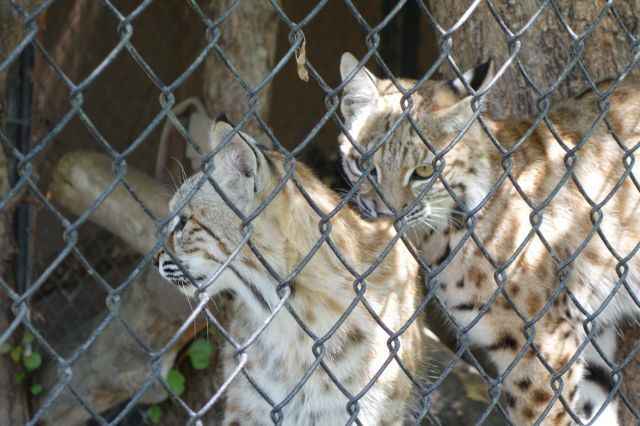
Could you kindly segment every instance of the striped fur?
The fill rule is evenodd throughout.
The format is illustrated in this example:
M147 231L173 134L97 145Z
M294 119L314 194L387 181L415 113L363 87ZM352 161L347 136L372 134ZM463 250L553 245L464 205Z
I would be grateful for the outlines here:
M426 263L435 268L445 260L449 262L439 275L439 296L462 326L473 322L483 308L488 309L468 334L476 345L485 347L501 373L514 366L503 383L510 415L515 424L563 425L578 418L604 425L617 425L617 399L607 402L613 384L609 363L615 363L615 325L623 316L637 316L639 310L623 286L607 301L619 279L616 270L617 259L603 241L603 235L617 255L625 259L624 285L640 296L640 255L634 253L640 241L639 192L640 167L636 161L631 173L626 175L620 143L633 148L640 140L640 79L631 76L610 96L607 122L598 121L597 96L591 92L563 103L549 113L549 119L565 148L543 122L536 126L521 147L515 148L533 122L510 120L496 123L484 117L489 129L504 150L515 150L511 158L506 160L477 120L473 120L473 110L460 82L429 82L414 94L410 117L415 127L405 118L399 124L401 93L387 80L379 80L366 70L355 71L356 59L345 53L341 66L343 79L352 78L346 85L341 106L350 137L340 136L344 170L353 183L369 172L359 191L359 206L368 217L403 214L414 229L410 232ZM464 238L471 231L493 262L504 266L504 294L498 286L502 281L473 238ZM593 336L606 359L590 344L581 349L586 326L595 328ZM562 400L555 397L549 366L562 378ZM526 343L524 321L536 319L533 345ZM473 70L464 75L477 91L488 79L479 78ZM595 131L575 153L575 166L566 151L576 148L593 125ZM464 211L473 211L478 224L465 220ZM429 169L433 167L434 174L426 179L415 174ZM603 203L601 213L592 214L592 203ZM469 124L469 128L457 144L449 145ZM387 134L388 140L375 152L371 151ZM620 140L614 140L607 126L614 128ZM442 161L436 161L434 152L445 152ZM532 213L532 207L544 206L539 215ZM586 316L602 310L593 322ZM412 87L416 82L400 80L405 87ZM421 192L427 193L411 208ZM610 194L619 179L620 187ZM456 196L452 197L443 182Z
M355 279L349 268L361 274L372 265L394 237L395 231L390 220L364 221L346 206L331 218L328 239L341 255L342 260L334 253L328 242L321 244L311 259L306 258L321 237L320 217L290 179L251 223L251 241L278 276L287 278L303 263L301 271L288 281L290 292L287 303L248 349L245 370L275 405L284 401L316 361L315 351L322 354L323 365L318 366L282 410L284 425L304 424L325 425L345 424L351 415L347 408L349 400L342 391L358 397L356 406L352 407L361 423L369 425L403 425L417 408L417 386L412 380L421 382L423 375L423 338L417 320L408 325L395 343L365 307L365 302L392 333L399 332L418 308L421 297L417 264L401 241L397 242L375 270L365 280L364 299L349 313L349 305L355 300ZM187 198L187 203L173 222L167 245L181 265L177 265L166 251L159 254L158 261L161 274L190 296L195 292L194 280L210 296L228 289L236 294L229 332L239 342L245 341L260 326L280 302L279 283L247 245L243 247L215 282L207 283L241 243L240 220L207 181L197 190L204 174L198 173L184 183L170 203L172 210ZM285 159L278 153L261 151L246 134L232 136L226 147L216 156L212 176L229 199L244 214L249 214L267 200L285 174ZM270 404L258 393L244 376L239 375L227 390L224 424L272 424ZM293 176L321 212L329 213L340 203L339 198L319 181L304 165L297 163ZM232 130L227 123L218 122L212 130L211 143L213 148L226 139ZM226 345L223 354L225 374L230 374L236 366L233 347ZM314 338L301 327L288 309L294 313L317 339L328 337L314 350ZM396 358L389 348L399 344ZM331 327L341 322L335 333L330 333ZM359 395L371 382L373 386L363 395ZM332 381L330 374L341 384L343 390ZM411 379L402 369L410 371Z

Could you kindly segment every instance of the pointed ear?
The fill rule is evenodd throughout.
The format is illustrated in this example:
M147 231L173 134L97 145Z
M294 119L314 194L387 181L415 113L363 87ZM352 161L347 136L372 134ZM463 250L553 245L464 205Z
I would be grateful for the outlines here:
M493 61L491 59L474 67L463 74L464 79L471 88L476 92L486 87L493 77L494 73ZM457 77L449 81L449 86L453 92L457 95L460 100L471 94L467 89L463 81Z
M447 134L454 133L458 133L463 130L472 118L474 114L471 104L472 97L468 96L449 108L434 115L432 118L442 131Z
M341 102L341 111L347 123L352 122L357 116L364 115L370 112L372 106L379 97L379 92L376 85L377 79L373 74L363 67L356 71L352 77L351 74L357 69L358 61L351 53L346 52L341 56L340 69L341 77L343 82L349 79L345 86Z
M262 167L266 161L255 140L243 132L239 132L231 137L227 143L213 158L215 169L212 175L217 182L234 202L239 202L238 207L242 207L242 203L252 200L255 194L262 190L265 180L264 171L267 167ZM233 127L225 121L218 121L212 125L210 133L210 143L212 150L227 139L228 135L233 131Z

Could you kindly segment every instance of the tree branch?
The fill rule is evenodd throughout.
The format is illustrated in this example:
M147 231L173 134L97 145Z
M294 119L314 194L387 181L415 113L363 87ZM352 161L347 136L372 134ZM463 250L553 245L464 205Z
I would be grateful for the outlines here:
M140 340L153 350L159 350L176 332L191 312L186 299L179 296L176 289L162 279L154 268L148 268L123 292L117 315L72 366L71 384L95 412L102 412L127 400L144 384L151 372L150 356L131 336L120 321L124 320ZM111 167L112 159L106 155L92 152L80 151L65 155L55 168L50 194L54 201L76 214L82 214L109 187L115 175ZM141 254L147 254L156 242L154 222L133 198L121 182L90 217L91 221L120 237ZM80 425L92 417L66 388L53 405L46 412L42 420L49 424ZM139 171L127 169L126 179L155 215L163 215L167 208L167 199L159 196L164 187ZM192 332L201 330L205 324L198 320L161 360L164 376L173 364L177 353L193 336ZM53 389L59 378L58 365L47 364L43 372L43 381L46 389ZM156 384L147 391L140 401L146 403L158 402L166 398L166 392ZM106 317L102 312L86 325L86 330L94 330ZM60 343L62 353L73 353L76 349L72 341Z

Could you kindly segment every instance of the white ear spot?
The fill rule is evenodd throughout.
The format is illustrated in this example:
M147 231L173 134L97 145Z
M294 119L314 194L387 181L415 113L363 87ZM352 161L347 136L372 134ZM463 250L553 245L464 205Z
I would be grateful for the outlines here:
M462 80L458 78L455 78L452 82L453 89L459 94L466 94L467 90ZM471 70L464 73L463 77L465 81L470 82L472 78L473 70Z
M476 92L485 87L486 84L491 81L493 74L493 62L490 60L476 66L473 68L463 73L463 77L467 84ZM469 93L462 80L458 78L455 78L450 81L451 88L461 97L466 97Z

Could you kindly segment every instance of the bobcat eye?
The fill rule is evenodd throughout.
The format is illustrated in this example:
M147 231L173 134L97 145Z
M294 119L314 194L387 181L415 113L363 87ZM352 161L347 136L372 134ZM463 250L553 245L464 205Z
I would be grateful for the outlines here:
M360 176L362 173L359 162L356 160L351 160L346 163L346 167L352 174L356 176Z
M364 173L367 168L367 164L363 161L357 163L357 167L360 175ZM373 178L377 177L377 169L374 165L369 172L369 176Z
M426 179L432 176L434 172L434 169L432 165L425 165L421 166L415 167L412 177L414 179Z

